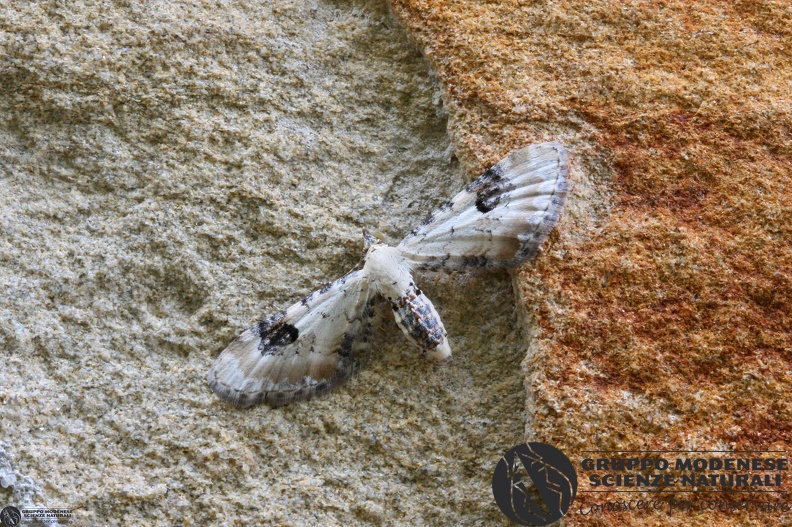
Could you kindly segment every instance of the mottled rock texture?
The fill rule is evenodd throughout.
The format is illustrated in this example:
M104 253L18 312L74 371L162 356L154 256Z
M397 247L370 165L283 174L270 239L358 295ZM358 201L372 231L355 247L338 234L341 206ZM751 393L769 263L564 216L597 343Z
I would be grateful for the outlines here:
M527 438L548 441L579 457L582 449L675 449L780 450L792 448L792 246L792 4L783 1L689 2L597 1L533 2L425 1L394 0L395 8L431 61L448 93L452 135L467 166L482 168L524 140L581 133L593 152L578 158L584 167L600 154L613 172L586 171L602 195L570 194L571 213L562 222L557 241L534 266L522 269L518 282L522 301L539 326L525 372L530 381ZM788 525L790 514L692 512L687 514L614 514L596 518L569 515L569 525ZM590 226L574 211L581 201L608 195L606 214ZM773 500L787 495L748 495L744 497ZM593 502L590 496L579 495L577 504ZM783 489L790 490L792 476L786 475Z
M527 349L517 301L507 273L419 279L445 321L456 360L440 369L423 359L389 319L380 324L371 356L360 375L328 398L273 411L263 407L242 411L224 404L208 390L205 377L212 360L242 328L286 306L353 267L362 255L362 227L377 230L395 242L470 179L452 153L440 86L383 1L244 1L236 2L0 2L0 371L1 504L73 508L77 525L341 525L504 525L488 486L499 455L522 439L524 424L524 381L520 365Z
M792 240L792 8L788 2L508 2L392 0L395 20L382 2L281 1L267 2L7 2L0 5L0 439L3 451L0 501L75 508L75 523L87 525L506 525L489 494L489 478L499 454L523 439L550 441L578 461L583 449L789 449L790 443ZM519 146L544 139L559 140L573 151L573 186L564 220L537 261L519 270L516 299L506 273L422 279L448 329L456 361L440 370L421 360L390 321L382 322L367 366L351 383L328 398L275 411L228 408L209 393L203 378L213 358L240 329L353 267L361 253L361 227L377 228L393 242L479 171ZM657 512L582 517L571 512L564 521L574 525L768 525L790 523L788 515L696 512L671 516ZM441 81L433 80L416 48L425 54ZM575 507L598 501L579 493Z

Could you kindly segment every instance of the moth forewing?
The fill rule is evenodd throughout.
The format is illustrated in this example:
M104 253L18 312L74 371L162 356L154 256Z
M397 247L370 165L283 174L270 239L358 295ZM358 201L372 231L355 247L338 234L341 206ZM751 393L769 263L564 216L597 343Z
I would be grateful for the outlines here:
M208 375L210 386L221 398L244 407L261 401L277 406L321 394L346 381L357 367L356 354L366 345L372 312L369 300L369 283L363 271L353 272L311 294L282 313L255 325L244 332L218 356Z
M535 256L539 247L557 223L565 202L567 190L568 155L564 147L556 143L544 143L530 146L514 152L485 172L409 234L397 247L414 269L456 271L471 267L507 267L516 265Z

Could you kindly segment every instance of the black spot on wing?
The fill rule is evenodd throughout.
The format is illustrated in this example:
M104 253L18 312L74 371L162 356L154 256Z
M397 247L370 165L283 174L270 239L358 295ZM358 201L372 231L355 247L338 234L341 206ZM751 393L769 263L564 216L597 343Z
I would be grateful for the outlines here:
M503 172L499 165L495 165L481 176L472 184L473 188L471 192L476 191L476 200L475 204L477 209L483 213L487 213L494 209L500 204L502 195L506 192L514 189L514 187L507 178L503 177Z
M500 201L500 197L498 196L493 197L489 196L483 196L479 194L475 203L477 210L483 213L487 213L496 208Z
M466 192L476 194L475 207L482 213L487 213L496 208L501 201L502 195L506 192L515 189L508 178L504 177L504 173L500 165L496 164L482 174L475 180L466 187Z
M262 355L266 355L274 353L278 349L283 347L296 341L299 336L299 330L293 325L286 323L279 323L265 329L262 333L260 324L260 335L261 339L260 350Z

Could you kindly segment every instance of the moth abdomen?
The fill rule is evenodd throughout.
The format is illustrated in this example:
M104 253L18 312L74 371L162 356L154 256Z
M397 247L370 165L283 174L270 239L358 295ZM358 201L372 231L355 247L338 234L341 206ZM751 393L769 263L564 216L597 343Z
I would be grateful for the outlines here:
M437 360L444 360L452 354L447 341L447 334L438 314L431 302L414 284L410 284L404 293L399 297L391 302L394 313L394 317L407 338L424 350Z

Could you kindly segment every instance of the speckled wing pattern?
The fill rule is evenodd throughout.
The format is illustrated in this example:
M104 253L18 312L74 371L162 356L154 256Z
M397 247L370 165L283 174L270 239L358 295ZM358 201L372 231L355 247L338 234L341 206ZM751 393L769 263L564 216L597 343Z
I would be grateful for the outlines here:
M436 361L446 360L451 354L446 332L434 306L415 284L412 275L413 270L458 271L473 267L491 268L513 266L532 258L558 221L566 199L568 164L566 150L557 143L544 143L517 150L484 173L414 230L397 247L390 247L363 231L367 250L362 267L327 285L286 310L247 329L218 356L208 375L210 387L222 398L241 407L263 402L273 406L279 406L324 393L346 381L356 369L356 355L367 347L375 298L381 297L390 301L395 319L408 339Z
M565 149L558 143L543 143L529 146L514 152L485 172L409 234L397 247L416 270L435 270L458 271L468 267L511 267L533 258L556 224L564 205L567 191L568 157Z
M210 387L223 399L241 406L247 406L264 401L271 406L280 406L326 392L348 380L357 366L356 354L363 350L367 343L373 307L369 292L369 285L362 270L356 270L322 288L284 311L249 328L233 341L216 360L208 375Z

